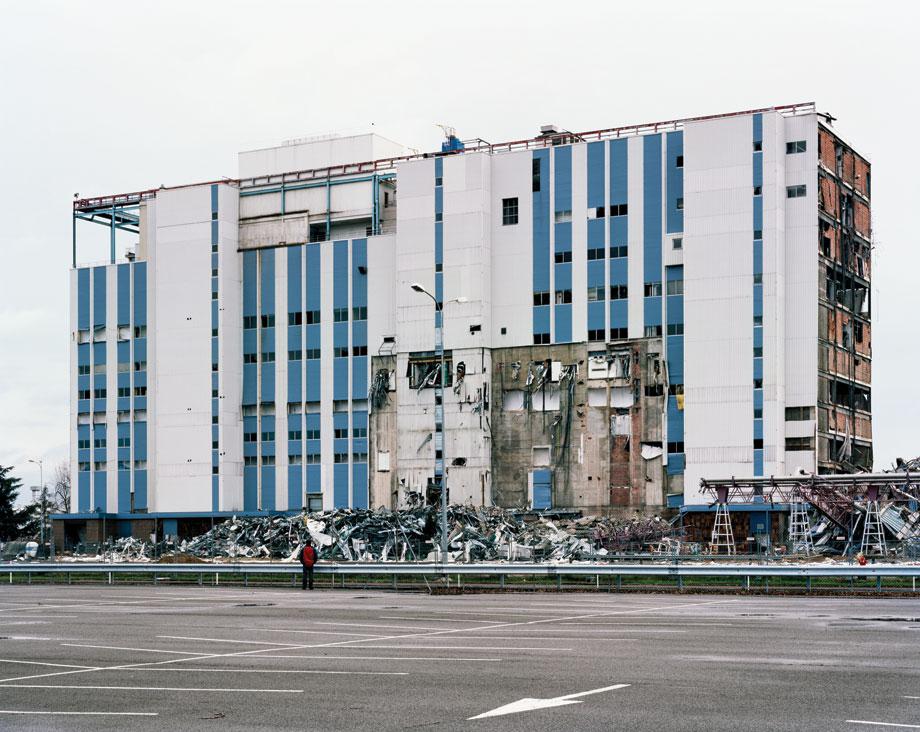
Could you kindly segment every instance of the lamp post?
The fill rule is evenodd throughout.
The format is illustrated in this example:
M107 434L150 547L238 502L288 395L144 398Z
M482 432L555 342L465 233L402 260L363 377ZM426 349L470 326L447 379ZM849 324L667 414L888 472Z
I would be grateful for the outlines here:
M411 290L428 296L434 304L436 313L441 314L440 319L436 318L435 329L435 345L440 363L440 378L436 383L436 404L435 415L437 432L437 406L439 401L441 409L441 453L442 467L439 484L440 492L440 516L441 538L440 546L442 561L446 561L448 549L447 514L447 474L445 456L446 441L444 427L445 404L444 399L444 386L446 382L446 370L443 337L443 303L439 302L434 295L419 283L415 282L410 284ZM466 302L466 298L460 297L451 301L455 302ZM436 460L436 474L437 478L437 458ZM440 338L438 331L440 323Z
M38 465L40 470L40 499L41 503L40 510L40 544L42 556L44 555L45 539L46 493L46 489L43 478L43 460L28 459L28 462Z

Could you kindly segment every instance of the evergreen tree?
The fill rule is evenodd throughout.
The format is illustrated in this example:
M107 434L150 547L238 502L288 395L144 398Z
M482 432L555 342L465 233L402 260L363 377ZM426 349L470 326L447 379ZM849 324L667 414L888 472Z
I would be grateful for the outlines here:
M12 466L0 466L0 541L9 541L19 537L21 527L28 519L28 509L15 509L15 501L21 487L21 480L11 475Z

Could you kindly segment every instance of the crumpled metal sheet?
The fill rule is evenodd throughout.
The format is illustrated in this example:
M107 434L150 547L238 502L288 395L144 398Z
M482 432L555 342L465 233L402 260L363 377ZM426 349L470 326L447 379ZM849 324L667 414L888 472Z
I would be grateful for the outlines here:
M236 517L226 520L205 533L180 542L166 541L156 545L137 539L120 539L103 550L104 558L111 561L149 561L156 557L182 555L202 560L235 559L276 559L295 562L302 544L310 538L321 559L340 561L394 561L434 559L441 540L437 506L419 506L398 511L339 509L332 511L268 517ZM497 560L562 561L598 559L613 551L644 550L674 533L668 522L655 516L627 520L569 514L548 518L538 513L516 511L492 507L479 508L453 504L448 511L449 548L452 560L469 562Z

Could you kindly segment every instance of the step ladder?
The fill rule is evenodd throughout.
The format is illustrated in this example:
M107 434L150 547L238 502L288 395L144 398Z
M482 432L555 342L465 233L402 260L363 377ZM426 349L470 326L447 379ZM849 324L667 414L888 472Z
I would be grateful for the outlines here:
M718 502L711 538L711 549L714 554L720 554L724 548L726 554L734 555L736 551L730 517L727 504L723 502Z
M884 529L881 519L878 500L869 500L866 504L866 509L864 523L864 528L860 550L864 556L876 555L881 556L887 555L887 548Z
M810 555L813 551L810 520L806 504L799 495L795 495L790 506L789 541L791 551Z

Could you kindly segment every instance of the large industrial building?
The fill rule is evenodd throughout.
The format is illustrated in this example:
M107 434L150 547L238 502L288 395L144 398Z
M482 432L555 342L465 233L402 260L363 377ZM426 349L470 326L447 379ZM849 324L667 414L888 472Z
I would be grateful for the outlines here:
M699 479L844 471L871 466L870 166L811 103L577 133L547 125L532 139L498 144L449 136L439 152L422 154L374 134L306 139L239 154L239 179L75 200L71 291L71 453L74 513L59 525L59 539L92 541L105 534L191 534L221 514L391 506L435 498L445 478L450 501L608 513L654 510L702 502ZM93 266L80 261L86 221L109 226L110 261ZM436 399L442 345L446 368L443 403Z

